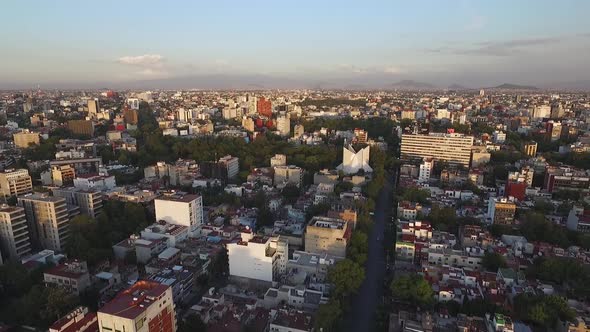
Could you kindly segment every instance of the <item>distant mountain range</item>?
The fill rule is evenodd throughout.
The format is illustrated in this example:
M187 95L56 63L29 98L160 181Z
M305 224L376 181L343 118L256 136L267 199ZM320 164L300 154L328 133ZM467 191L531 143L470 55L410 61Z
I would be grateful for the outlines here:
M533 86L523 85L514 84L510 83L505 83L494 87L486 88L489 89L508 90L538 90L538 88Z

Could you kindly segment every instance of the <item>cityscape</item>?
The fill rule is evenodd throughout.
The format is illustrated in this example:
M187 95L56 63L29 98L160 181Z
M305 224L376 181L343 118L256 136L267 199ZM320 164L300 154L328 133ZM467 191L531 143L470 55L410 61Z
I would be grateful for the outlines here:
M585 18L590 2L498 1L424 1L419 3L379 2L274 3L269 1L206 3L123 2L98 5L65 1L55 4L33 1L5 3L8 13L28 12L30 23L10 14L0 20L3 60L0 66L0 332L328 332L332 331L473 332L590 332L590 75L590 26ZM93 9L103 27L86 26Z

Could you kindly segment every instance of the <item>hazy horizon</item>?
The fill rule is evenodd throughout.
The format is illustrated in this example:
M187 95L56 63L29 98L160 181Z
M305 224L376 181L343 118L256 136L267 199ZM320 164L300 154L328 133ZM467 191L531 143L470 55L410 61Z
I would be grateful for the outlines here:
M505 83L531 85L543 88L590 88L590 24L584 16L590 9L590 2L573 0L555 1L434 1L370 1L366 2L338 1L279 3L271 1L222 1L212 2L102 1L98 7L92 3L73 1L45 2L25 0L7 2L0 20L0 41L3 46L3 60L0 64L0 89L19 89L40 86L50 88L150 87L157 88L315 88L387 88L403 79L424 82L441 88L456 84L469 88L489 87Z

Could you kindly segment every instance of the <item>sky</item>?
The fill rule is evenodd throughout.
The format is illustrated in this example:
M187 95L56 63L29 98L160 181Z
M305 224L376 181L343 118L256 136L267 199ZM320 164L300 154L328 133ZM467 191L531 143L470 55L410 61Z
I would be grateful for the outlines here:
M212 79L276 82L286 81L293 85L330 84L348 86L383 86L407 79L441 85L458 84L470 87L497 84L506 82L544 86L553 83L590 80L590 1L584 0L388 0L380 1L282 0L148 1L121 0L85 1L3 0L0 9L0 88L61 85L74 88L78 85L123 85L137 81L166 82Z

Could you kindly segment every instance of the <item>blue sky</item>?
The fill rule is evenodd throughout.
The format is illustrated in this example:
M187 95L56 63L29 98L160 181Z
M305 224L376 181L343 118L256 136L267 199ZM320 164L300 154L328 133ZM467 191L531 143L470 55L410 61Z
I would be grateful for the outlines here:
M351 1L242 1L83 1L3 0L0 9L0 82L1 86L58 82L120 82L199 75L263 75L302 80L336 80L374 84L412 79L444 84L456 83L470 85L499 83L505 81L536 84L590 79L590 22L587 18L590 8L590 0L511 0Z

